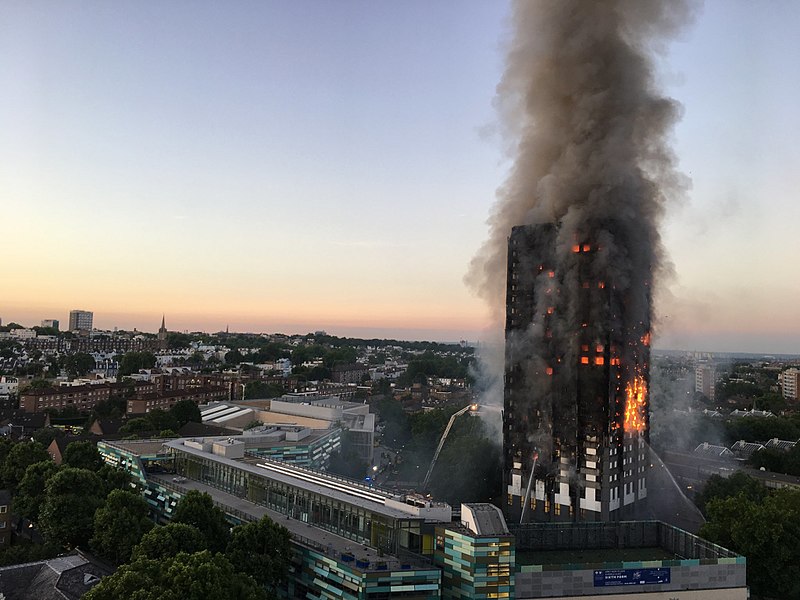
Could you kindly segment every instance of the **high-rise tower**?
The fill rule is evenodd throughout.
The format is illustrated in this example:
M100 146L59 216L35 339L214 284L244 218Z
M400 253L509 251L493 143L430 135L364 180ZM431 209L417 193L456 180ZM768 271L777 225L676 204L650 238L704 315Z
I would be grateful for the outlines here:
M79 310L71 310L69 314L69 330L72 331L78 330L91 331L93 327L93 312L89 311Z
M648 436L649 272L640 282L619 275L601 235L567 232L554 223L514 227L508 243L504 412L504 472L505 512L509 521L552 520L613 520L635 516L647 495Z

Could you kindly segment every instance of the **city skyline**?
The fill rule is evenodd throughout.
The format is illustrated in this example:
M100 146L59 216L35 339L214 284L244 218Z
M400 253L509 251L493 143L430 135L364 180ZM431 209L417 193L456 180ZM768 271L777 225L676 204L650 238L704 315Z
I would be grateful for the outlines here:
M509 9L502 3L407 3L395 6L350 2L333 5L308 2L143 6L135 3L66 5L36 1L3 5L0 41L0 81L9 93L1 99L0 184L7 230L0 244L6 263L0 318L32 326L49 317L61 320L76 306L95 312L96 327L156 331L164 313L170 330L302 332L324 330L336 335L444 340L478 339L491 323L487 309L462 283L469 261L486 237L486 219L509 166L492 103L502 67ZM791 302L800 285L786 268L800 244L792 230L799 210L791 201L798 148L791 137L800 117L792 111L800 80L791 63L800 43L794 34L800 11L792 2L773 2L767 12L747 2L707 2L680 40L664 50L660 75L669 95L684 105L672 144L682 171L693 180L687 199L672 206L661 230L676 276L657 298L655 347L709 351L798 352L800 317Z

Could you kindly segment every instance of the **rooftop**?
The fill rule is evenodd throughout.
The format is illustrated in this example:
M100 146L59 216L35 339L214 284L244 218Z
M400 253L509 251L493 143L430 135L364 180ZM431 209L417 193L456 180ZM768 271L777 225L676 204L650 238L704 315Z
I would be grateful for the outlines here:
M373 548L361 545L351 540L287 516L260 505L192 480L187 480L177 484L172 481L172 476L164 474L155 474L151 477L167 488L183 494L190 490L195 490L209 494L217 505L230 514L243 520L257 520L266 515L276 523L287 528L295 541L313 548L322 553L338 559L342 554L351 554L358 560L370 562L370 567L364 570L376 570L378 563L385 562L389 570L400 570L402 564L408 563L410 559L386 555Z
M378 488L369 486L357 481L331 475L310 469L306 469L277 461L263 459L254 464L217 455L184 445L185 439L170 439L151 443L162 444L176 452L188 454L234 467L241 470L282 483L326 496L388 517L402 519L424 519L424 516L415 516L413 507L409 506L407 511L402 509L403 504L402 499L392 492ZM219 438L206 438L202 441L211 442ZM137 452L136 446L131 446L130 451ZM447 505L439 503L436 507L447 507ZM392 505L400 504L401 508L396 508Z

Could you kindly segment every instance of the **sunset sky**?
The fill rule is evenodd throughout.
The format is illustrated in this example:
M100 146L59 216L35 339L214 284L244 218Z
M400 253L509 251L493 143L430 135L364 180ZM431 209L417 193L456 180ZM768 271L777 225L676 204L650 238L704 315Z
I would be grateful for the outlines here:
M509 37L508 7L503 1L294 1L48 2L5 0L0 5L0 205L2 211L0 319L32 326L49 317L66 324L69 309L94 310L96 327L156 330L164 313L171 330L304 332L322 329L337 335L447 340L478 339L488 324L488 310L462 283L469 261L487 235L485 220L509 167L492 102L503 67L503 41ZM800 353L799 182L800 4L794 1L707 0L694 23L662 56L661 75L665 91L684 105L684 117L676 129L674 149L694 186L683 204L672 207L662 232L676 274L659 295L657 346L676 349Z

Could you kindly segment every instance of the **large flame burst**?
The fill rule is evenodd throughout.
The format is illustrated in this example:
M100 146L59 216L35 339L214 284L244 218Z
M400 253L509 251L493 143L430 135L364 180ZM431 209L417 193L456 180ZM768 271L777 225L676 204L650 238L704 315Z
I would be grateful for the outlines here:
M643 431L645 427L645 415L647 392L647 385L645 380L641 375L637 375L633 380L626 385L626 398L625 409L624 432Z

